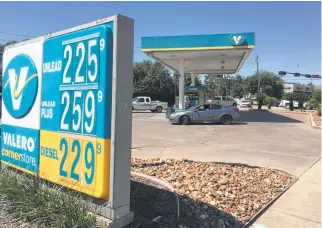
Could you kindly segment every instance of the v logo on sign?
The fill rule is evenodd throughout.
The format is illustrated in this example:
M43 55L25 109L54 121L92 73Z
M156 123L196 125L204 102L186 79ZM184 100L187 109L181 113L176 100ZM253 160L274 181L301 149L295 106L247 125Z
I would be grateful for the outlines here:
M11 95L13 107L14 110L19 110L21 104L21 100L23 92L23 88L24 88L26 84L26 80L29 68L30 67L22 67L20 70L20 74L18 78L16 73L15 70L16 69L9 69L8 71L9 75L9 79L8 79L10 86Z
M234 39L235 44L239 44L239 43L242 38L242 36L233 36L233 41Z
M35 74L31 76L27 79L27 75L28 73L29 67L26 66L21 68L19 78L17 75L15 69L10 69L8 70L9 78L5 84L4 87L5 89L9 83L10 87L11 97L14 111L15 110L19 110L20 108L23 91L26 86L31 79L36 77L39 75Z

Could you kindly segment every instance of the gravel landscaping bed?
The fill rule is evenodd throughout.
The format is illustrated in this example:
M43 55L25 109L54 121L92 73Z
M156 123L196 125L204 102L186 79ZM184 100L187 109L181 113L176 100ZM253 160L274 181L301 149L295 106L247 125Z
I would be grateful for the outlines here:
M216 227L220 228L241 227L245 224L268 203L288 187L293 181L293 177L285 173L267 168L250 167L246 166L222 164L196 162L185 160L181 161L170 159L161 162L159 159L132 159L132 171L138 172L165 180L171 184L180 196L180 220L177 227L198 228ZM174 222L163 227L175 227ZM172 195L172 202L175 207L177 205ZM132 191L140 191L135 188L132 183ZM131 205L135 204L132 194ZM148 201L153 204L153 199L149 197ZM148 180L145 185L150 184ZM169 207L168 202L165 207Z

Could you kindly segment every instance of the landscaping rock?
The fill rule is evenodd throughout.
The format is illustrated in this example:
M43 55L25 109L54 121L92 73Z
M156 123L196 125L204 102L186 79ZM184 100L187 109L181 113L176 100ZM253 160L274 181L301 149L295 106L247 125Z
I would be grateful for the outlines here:
M266 168L256 168L245 166L197 162L185 160L181 160L167 159L166 162L162 162L158 159L136 159L135 164L132 164L132 171L148 174L158 178L167 180L180 195L181 208L180 223L188 228L199 227L209 227L232 228L242 227L246 223L271 200L287 187L293 180L291 176L282 172Z

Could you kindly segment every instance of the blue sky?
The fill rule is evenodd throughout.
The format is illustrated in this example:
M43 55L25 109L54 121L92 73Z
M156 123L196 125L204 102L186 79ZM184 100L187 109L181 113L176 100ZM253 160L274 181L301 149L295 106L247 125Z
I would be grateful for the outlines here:
M297 63L300 63L300 73L321 74L321 2L316 2L0 2L0 42L12 39L20 40L25 38L1 33L2 32L24 34L34 36L38 36L88 22L104 16L110 16L116 14L122 14L135 19L135 62L144 59L148 59L140 50L140 40L142 36L177 35L204 34L251 32L255 32L256 40L256 47L240 72L244 76L252 74L256 69L254 62L255 56L258 52L260 59L260 69L276 72L280 70L297 71ZM286 81L297 81L292 77L285 77ZM298 82L307 83L311 81L303 78ZM321 84L318 79L314 84Z

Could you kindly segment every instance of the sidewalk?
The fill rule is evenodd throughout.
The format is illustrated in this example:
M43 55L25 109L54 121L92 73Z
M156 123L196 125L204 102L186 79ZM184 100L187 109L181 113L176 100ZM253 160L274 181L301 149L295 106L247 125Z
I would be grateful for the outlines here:
M320 160L302 175L297 182L276 201L251 227L254 228L321 228L321 160Z

